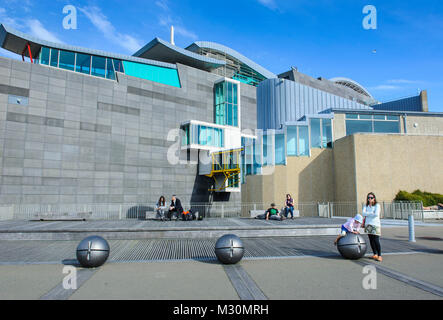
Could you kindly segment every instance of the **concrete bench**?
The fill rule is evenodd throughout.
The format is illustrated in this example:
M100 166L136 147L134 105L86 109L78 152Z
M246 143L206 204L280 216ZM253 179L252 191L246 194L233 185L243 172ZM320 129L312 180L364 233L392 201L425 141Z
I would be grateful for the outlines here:
M52 221L67 220L74 221L72 220L79 221L84 221L91 218L92 216L92 212L79 212L69 213L67 212L63 213L59 213L45 212L43 213L38 213L34 214L34 220L47 221Z
M258 215L263 214L264 214L266 210L250 210L250 218L256 218ZM294 218L299 217L300 217L300 215L299 210L295 210L294 208L293 216L294 214ZM283 208L282 210L279 212L283 212Z

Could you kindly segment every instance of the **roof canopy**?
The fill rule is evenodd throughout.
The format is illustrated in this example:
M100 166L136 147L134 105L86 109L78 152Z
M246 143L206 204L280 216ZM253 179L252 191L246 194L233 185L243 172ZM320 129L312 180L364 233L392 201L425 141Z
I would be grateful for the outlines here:
M208 71L210 70L226 64L224 61L219 60L203 56L176 46L169 43L159 38L155 38L134 54L133 56L137 57L151 59L171 63L179 63L200 69Z

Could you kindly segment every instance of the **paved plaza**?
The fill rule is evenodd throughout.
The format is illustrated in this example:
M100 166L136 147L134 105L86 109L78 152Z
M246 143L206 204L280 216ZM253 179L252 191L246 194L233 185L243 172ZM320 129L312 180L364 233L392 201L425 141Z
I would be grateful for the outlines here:
M443 224L436 222L416 225L416 242L408 242L408 227L403 223L385 223L381 241L384 259L381 264L368 258L372 253L369 248L365 257L356 261L346 260L341 257L333 244L335 235L271 237L257 237L243 238L245 254L241 262L235 265L222 265L215 259L214 246L217 238L183 238L109 239L111 252L107 262L99 268L89 269L81 268L76 260L75 251L79 241L19 240L0 240L0 299L40 299L73 300L82 299L217 300L276 300L299 299L363 299L376 300L383 299L441 300L443 296ZM76 273L76 289L65 289L63 283L73 269ZM368 288L368 277L375 275ZM213 223L222 225L232 223L218 221ZM324 220L323 225L330 223L334 225L332 221ZM315 221L311 221L311 226L320 225Z

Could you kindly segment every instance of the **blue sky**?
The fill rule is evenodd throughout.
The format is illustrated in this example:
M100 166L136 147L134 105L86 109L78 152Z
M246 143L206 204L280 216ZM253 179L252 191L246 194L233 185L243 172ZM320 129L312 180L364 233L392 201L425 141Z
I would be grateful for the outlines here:
M365 0L316 0L227 0L223 1L159 0L129 1L118 0L48 1L14 0L0 0L0 21L21 31L47 40L130 55L155 37L169 41L170 26L174 25L176 46L185 47L197 40L213 41L231 47L276 74L284 72L295 66L302 72L314 77L331 78L341 76L351 78L364 86L381 102L417 94L420 89L427 89L430 111L443 112L443 1ZM364 30L362 23L365 16L362 9L367 5L373 5L377 10L377 29ZM77 7L77 29L64 29L62 23L65 16L63 9L67 4ZM4 50L0 50L0 55L14 56Z

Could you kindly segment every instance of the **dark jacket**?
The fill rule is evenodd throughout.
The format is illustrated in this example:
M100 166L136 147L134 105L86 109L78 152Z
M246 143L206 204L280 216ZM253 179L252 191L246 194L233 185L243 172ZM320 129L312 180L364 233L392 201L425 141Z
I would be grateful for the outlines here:
M176 203L175 206L172 200L171 199L171 203L170 206L175 207L176 211L180 213L184 212L183 211L183 208L181 204L181 202L177 197L176 199Z

